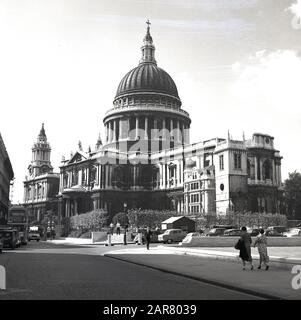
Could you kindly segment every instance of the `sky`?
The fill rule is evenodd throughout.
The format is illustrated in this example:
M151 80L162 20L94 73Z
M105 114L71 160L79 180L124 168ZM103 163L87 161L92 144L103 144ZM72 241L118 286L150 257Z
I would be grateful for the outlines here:
M299 140L301 136L301 19L301 0L138 0L0 0L0 131L6 146L15 174L13 203L23 202L23 183L31 158L31 149L43 124L52 149L51 161L57 173L63 155L68 159L71 151L77 151L79 139L85 151L95 146L99 133L104 137L103 118L106 111L110 109L119 83L127 72L138 65L141 54L140 48L146 29L145 20L150 19L158 66L170 74L177 86L183 109L189 112L192 120L191 129L191 143L218 137L225 138L229 129L233 139L250 138L256 131L274 136L275 147L282 154L282 176L285 180L290 172L301 171Z

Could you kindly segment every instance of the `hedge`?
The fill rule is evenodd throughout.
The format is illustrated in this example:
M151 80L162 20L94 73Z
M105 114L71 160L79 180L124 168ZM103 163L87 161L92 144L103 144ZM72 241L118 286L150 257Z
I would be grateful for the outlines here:
M166 210L162 210L140 209L130 209L127 214L128 216L129 224L134 227L143 227L148 226L151 228L157 228L155 227L161 228L161 223L165 220L169 218L174 216L178 216L183 215L176 212L176 211Z
M71 230L79 230L77 229L84 231L99 231L103 228L102 227L106 225L108 219L108 215L106 210L100 209L97 210L77 215L70 217L70 226Z
M261 228L266 228L270 226L287 226L288 222L287 223L287 218L285 215L266 213L254 213L248 212L244 213L240 212L230 212L225 215L210 215L200 216L196 217L197 225L197 229L202 229L211 227L213 225L233 225L239 228L243 226L254 228L263 227Z

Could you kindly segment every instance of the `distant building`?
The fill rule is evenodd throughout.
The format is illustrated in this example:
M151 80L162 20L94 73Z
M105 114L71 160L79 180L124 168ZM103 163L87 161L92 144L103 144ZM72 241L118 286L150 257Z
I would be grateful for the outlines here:
M158 67L155 58L155 49L148 25L141 49L142 55L139 65L127 73L120 82L113 103L113 108L107 111L103 120L105 131L104 142L99 137L94 150L83 151L80 143L78 150L67 159L63 159L60 168L59 213L60 217L68 217L94 209L105 208L112 215L123 210L125 202L128 208L173 209L186 215L203 214L225 214L230 211L245 210L265 212L279 212L281 189L281 157L274 147L274 138L266 134L254 133L251 139L234 140L229 136L225 138L217 138L190 144L189 132L191 120L189 114L183 109L176 85L168 73Z
M8 212L10 201L9 199L10 195L10 188L11 182L14 177L14 174L10 160L3 140L1 134L0 135L0 225L6 224L8 219Z
M53 168L50 160L51 150L50 145L48 142L44 127L43 123L36 142L32 148L32 159L28 169L28 174L24 182L24 202L23 204L27 211L29 222L42 220L43 218L50 210L55 213L57 212L57 207L56 196L59 190L59 174L53 172Z

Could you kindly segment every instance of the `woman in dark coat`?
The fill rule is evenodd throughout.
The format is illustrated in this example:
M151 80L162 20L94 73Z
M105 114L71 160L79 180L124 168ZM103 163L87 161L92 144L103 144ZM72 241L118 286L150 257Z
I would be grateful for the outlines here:
M251 245L252 241L251 237L247 232L247 231L246 227L242 227L242 231L240 239L241 244L240 248L240 252L239 256L242 260L243 264L243 270L245 270L246 265L246 261L250 263L251 265L251 269L252 271L254 267L253 266L251 252Z

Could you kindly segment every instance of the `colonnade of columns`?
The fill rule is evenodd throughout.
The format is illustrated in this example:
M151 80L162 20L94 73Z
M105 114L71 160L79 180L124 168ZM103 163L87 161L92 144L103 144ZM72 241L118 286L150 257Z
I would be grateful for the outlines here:
M183 184L183 162L182 160L178 160L173 162L174 166L170 168L169 164L165 163L159 163L159 167L160 185L160 189L170 188L175 187L182 186Z
M157 129L162 132L162 139L167 139L166 135L173 136L174 141L176 142L188 144L189 142L189 125L182 120L175 118L156 118L150 117L153 119L151 121L149 116L135 116L134 119L135 124L131 131L130 124L130 117L123 117L117 118L110 120L105 123L105 139L106 143L113 143L124 139L128 139L130 131L134 132L134 139L137 140L141 131L145 132L142 138L143 139L148 139L152 138L149 136L150 130ZM158 132L155 131L153 138L158 139ZM159 128L159 120L162 124Z
M276 159L271 159L269 160L272 167L272 170L270 180L272 180L276 185L280 185L281 183L281 165L277 164L275 160ZM263 159L257 156L254 156L255 177L255 182L262 181L264 180L263 174L264 168L264 164Z
M28 183L24 189L25 197L24 196L25 202L35 201L36 200L42 201L40 200L47 200L48 196L48 184L50 184L46 181L36 181L36 182L29 184ZM30 190L29 188L30 186Z

